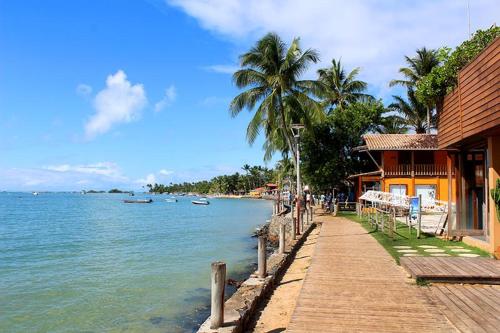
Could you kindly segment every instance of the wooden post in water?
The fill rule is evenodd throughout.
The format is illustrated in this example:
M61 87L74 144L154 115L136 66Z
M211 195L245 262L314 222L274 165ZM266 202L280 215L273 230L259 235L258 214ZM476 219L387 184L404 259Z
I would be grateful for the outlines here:
M266 237L264 236L259 236L258 241L258 277L261 278L265 278L266 276L266 258Z
M211 265L211 306L210 329L216 329L222 326L224 322L224 295L226 276L226 264L223 262L213 262Z
M280 223L279 228L279 254L284 254L285 252L285 225L284 223Z

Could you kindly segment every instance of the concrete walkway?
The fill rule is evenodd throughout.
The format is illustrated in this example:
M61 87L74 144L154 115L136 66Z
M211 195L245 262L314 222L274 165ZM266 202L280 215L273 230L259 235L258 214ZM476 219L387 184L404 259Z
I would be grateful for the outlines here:
M424 290L412 283L403 270L374 238L360 225L345 218L320 217L324 220L313 257L302 288L291 320L287 328L287 332L412 332L453 332L457 331L431 301L424 294Z

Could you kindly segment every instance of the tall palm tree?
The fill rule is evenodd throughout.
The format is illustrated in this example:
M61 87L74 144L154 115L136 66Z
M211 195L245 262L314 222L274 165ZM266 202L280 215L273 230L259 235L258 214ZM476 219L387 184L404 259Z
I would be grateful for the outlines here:
M381 119L381 124L376 127L375 132L382 134L404 134L408 132L408 127L405 119L400 116L396 115L389 115Z
M296 151L293 141L290 126L293 122L305 122L320 119L323 115L319 105L308 95L316 81L300 80L301 76L311 63L316 63L319 59L317 52L311 49L303 51L300 47L298 38L294 39L288 48L276 33L269 33L261 39L247 52L240 57L241 69L234 73L233 80L238 88L249 88L232 99L230 106L230 111L233 118L244 109L253 110L255 107L255 113L247 128L247 140L252 144L260 131L264 129L267 141L273 140L277 132L286 144L286 150L296 156Z
M410 127L414 129L416 133L426 133L427 129L433 126L432 119L435 123L435 117L431 118L431 126L428 125L427 114L427 109L426 105L419 102L416 97L414 91L410 88L407 94L407 100L406 100L399 96L393 96L395 102L389 105L389 109L397 112L401 115L401 119Z
M423 47L416 50L416 56L412 57L405 56L406 63L408 64L408 67L403 67L398 70L403 75L404 79L390 81L389 85L392 86L399 85L407 87L409 89L414 89L419 80L431 72L433 68L439 65L439 61L437 51ZM427 133L430 133L431 125L431 114L434 102L429 100L426 106L427 129Z
M348 74L343 67L340 60L332 59L332 67L320 69L318 71L320 86L315 91L316 95L322 100L323 107L324 106L330 114L336 105L341 111L349 104L365 98L369 99L373 98L369 95L364 93L367 88L367 82L355 79L361 69L355 68L351 71Z

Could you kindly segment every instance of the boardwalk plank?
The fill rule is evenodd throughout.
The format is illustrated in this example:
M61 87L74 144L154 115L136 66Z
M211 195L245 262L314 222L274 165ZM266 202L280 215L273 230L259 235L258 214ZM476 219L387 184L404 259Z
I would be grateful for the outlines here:
M457 332L455 328L418 286L409 283L404 272L394 261L380 244L358 224L343 218L329 218L322 226L310 267L307 273L287 332L365 332L369 331L384 332Z

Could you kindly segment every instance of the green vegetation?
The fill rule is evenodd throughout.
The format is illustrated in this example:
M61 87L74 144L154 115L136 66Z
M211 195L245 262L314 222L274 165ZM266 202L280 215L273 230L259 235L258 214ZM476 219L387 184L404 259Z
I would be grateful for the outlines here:
M410 88L407 91L407 100L406 100L399 96L392 96L396 100L389 105L389 109L396 112L402 116L397 115L393 116L397 122L404 124L408 127L412 128L416 133L426 133L428 128L428 119L427 119L429 108L417 100L414 90ZM436 116L430 116L431 127L436 127Z
M321 105L328 114L332 114L337 107L341 112L351 104L363 100L369 101L373 99L373 97L364 93L367 88L367 83L356 79L361 69L356 68L347 74L340 62L342 61L333 59L331 68L318 69L318 83L320 84L315 86L315 94L321 101Z
M210 193L229 194L247 193L252 189L259 187L265 186L265 184L273 182L276 178L276 174L274 170L259 166L254 166L244 165L242 168L245 174L241 174L237 172L231 175L224 175L215 177L208 181L205 180L196 182L187 182L175 184L171 183L169 185L157 184L147 184L146 186L151 193L186 193L190 192L204 194Z
M458 72L475 58L478 54L498 37L500 36L500 27L493 26L486 30L478 30L471 39L465 41L452 52L450 48L444 47L438 51L438 57L441 64L433 68L430 73L418 80L416 88L416 95L422 103L431 102L437 105L440 110L444 96L455 88L458 82Z
M234 73L233 80L239 89L248 88L233 99L230 105L230 112L233 117L239 114L242 110L246 109L255 111L254 115L247 128L247 139L252 145L261 130L264 130L266 141L265 145L266 153L265 157L270 158L275 151L280 150L286 157L290 152L293 157L297 156L291 130L291 124L300 123L308 126L312 123L323 118L323 113L318 104L311 96L314 87L318 85L317 81L300 80L300 76L305 72L310 64L315 63L319 60L317 52L311 49L302 51L298 38L293 40L289 47L275 33L269 33L261 39L247 52L240 56L240 63L241 69ZM294 158L291 163L296 163Z
M398 69L404 78L397 80L392 80L389 85L391 86L400 85L407 88L408 102L398 96L393 96L397 103L390 104L390 108L403 116L399 118L410 127L414 129L416 133L430 133L431 128L435 126L435 122L432 115L433 102L429 100L425 100L421 101L416 99L415 92L416 86L421 79L427 75L440 63L437 55L437 51L424 48L417 49L415 57L404 56L408 66Z
M491 257L488 253L477 248L465 244L465 243L457 241L452 242L444 240L429 234L422 233L420 239L416 239L416 230L412 228L411 235L410 234L408 226L400 223L397 226L397 233L394 234L394 239L391 238L380 230L376 230L370 223L367 218L359 218L356 213L348 212L339 212L339 216L345 217L353 221L360 223L386 250L396 261L399 264L400 257L405 253L398 252L394 246L410 246L414 249L418 249L418 254L425 256L431 255L417 246L426 245L435 246L446 251L444 252L456 257L457 253L452 252L447 246L459 246L472 251L467 253L473 253L485 257Z
M492 198L495 203L496 207L497 219L500 220L500 179L497 179L495 188L490 190Z
M405 97L393 96L394 101L386 107L366 92L367 83L358 79L360 68L346 70L340 61L332 58L330 67L318 69L316 79L304 80L303 75L311 65L318 62L320 56L313 49L303 50L297 37L288 45L275 33L267 34L248 51L240 56L240 69L234 73L233 80L237 87L244 90L234 97L228 109L233 118L245 109L254 114L247 128L247 139L251 145L260 133L264 134L264 160L270 160L276 152L281 153L282 159L276 167L276 180L283 181L292 180L296 162L296 142L291 130L293 124L301 124L305 127L301 134L300 150L304 181L318 191L345 187L347 176L362 172L373 171L373 163L366 156L354 153L353 148L362 144L362 135L369 132L388 133L430 133L431 128L436 128L437 114L442 96L456 85L457 73L500 34L500 28L493 27L485 31L477 31L472 39L463 43L452 54L446 47L438 50L424 48L417 49L414 56L405 56L406 66L399 69L401 77L390 82L390 86L400 85L406 89ZM250 188L233 181L225 181L216 189L224 192ZM204 191L214 191L211 185L203 184Z
M361 135L374 129L380 121L381 115L385 110L382 103L377 101L357 102L347 105L343 111L336 110L328 115L326 121L313 127L312 131L304 133L301 149L301 166L306 182L319 189L327 189L337 184L342 184L347 177L357 171L366 167L367 161L359 159L359 154L353 154L353 149L362 144Z
M109 189L108 193L131 193L131 191L123 191L115 188L110 190Z

